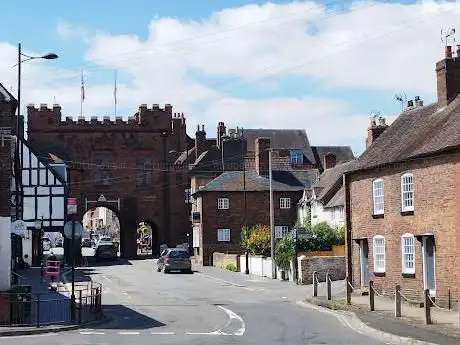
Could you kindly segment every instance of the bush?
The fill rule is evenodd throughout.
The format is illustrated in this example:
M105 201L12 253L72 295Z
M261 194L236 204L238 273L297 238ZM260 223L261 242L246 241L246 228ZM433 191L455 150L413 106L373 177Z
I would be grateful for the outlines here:
M290 236L286 236L278 241L276 245L275 260L275 264L282 270L286 270L290 269L290 265L292 260L296 255L295 250L294 240Z
M322 222L315 225L310 229L306 228L310 238L305 240L299 240L298 247L299 251L327 251L332 250L332 246L337 245L341 245L345 244L345 228L343 227L336 229L330 226L329 226L327 222Z
M233 272L237 272L237 267L232 263L230 263L226 265L226 269Z

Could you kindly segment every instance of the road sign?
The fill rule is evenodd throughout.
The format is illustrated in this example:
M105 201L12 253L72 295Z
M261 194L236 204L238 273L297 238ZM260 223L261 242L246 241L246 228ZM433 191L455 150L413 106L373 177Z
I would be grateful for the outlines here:
M72 223L74 222L75 230L75 238L81 238L83 234L83 226L80 222L76 221L69 221L64 225L64 234L68 239L72 239Z
M107 200L103 194L101 194L98 199L97 201L100 202L106 202Z
M76 198L68 198L67 201L67 214L77 214L78 207L78 199Z
M26 230L27 232L27 227L26 223L22 220L15 220L11 225L11 232L14 234L21 236L25 236Z

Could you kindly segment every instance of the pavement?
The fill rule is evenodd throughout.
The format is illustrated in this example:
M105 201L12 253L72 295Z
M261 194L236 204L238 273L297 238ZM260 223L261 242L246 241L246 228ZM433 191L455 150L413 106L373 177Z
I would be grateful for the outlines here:
M86 268L81 277L89 276L94 280L102 283L104 311L112 321L82 329L44 335L33 335L26 337L12 337L8 339L9 345L44 344L48 345L105 344L149 344L153 343L166 344L244 344L248 345L295 344L309 344L342 345L355 344L380 345L384 343L377 339L356 332L335 316L298 303L298 298L305 299L304 294L311 289L284 282L248 276L208 267L198 267L194 274L167 274L156 272L154 260L146 260L129 262L121 260L117 263Z

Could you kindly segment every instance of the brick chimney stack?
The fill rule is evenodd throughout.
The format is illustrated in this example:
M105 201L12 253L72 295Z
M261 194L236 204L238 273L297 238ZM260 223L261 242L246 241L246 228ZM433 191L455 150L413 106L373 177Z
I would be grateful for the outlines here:
M445 51L445 58L442 60L436 63L437 85L438 106L447 106L460 92L460 44L457 48L455 58L452 54L452 46L446 46Z
M197 131L195 134L195 148L196 160L206 149L206 133L204 129L204 124L203 126L202 124L200 129L200 125L197 126Z
M220 148L222 144L222 138L226 136L226 128L224 122L220 122L218 123L217 132L217 147Z
M257 138L255 141L255 164L256 170L258 175L263 176L268 176L269 172L269 149L271 145L270 138Z
M370 147L375 140L389 127L386 123L385 118L381 117L377 118L378 117L374 117L372 118L371 119L370 124L368 128L368 133L366 141L366 149Z

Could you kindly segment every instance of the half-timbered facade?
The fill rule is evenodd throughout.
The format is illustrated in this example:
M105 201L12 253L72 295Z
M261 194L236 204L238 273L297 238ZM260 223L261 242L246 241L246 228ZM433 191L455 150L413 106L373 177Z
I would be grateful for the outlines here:
M66 212L66 185L67 175L66 166L63 162L59 162L55 157L40 157L27 142L23 140L19 140L18 145L18 153L20 160L19 166L21 167L20 181L21 201L21 212L22 220L26 223L28 231L32 236L26 236L23 240L23 256L25 261L30 265L37 265L40 256L42 252L42 245L41 241L43 232L55 232L62 231L65 222ZM16 200L15 190L13 188L12 193L12 200ZM17 184L13 182L13 186Z

